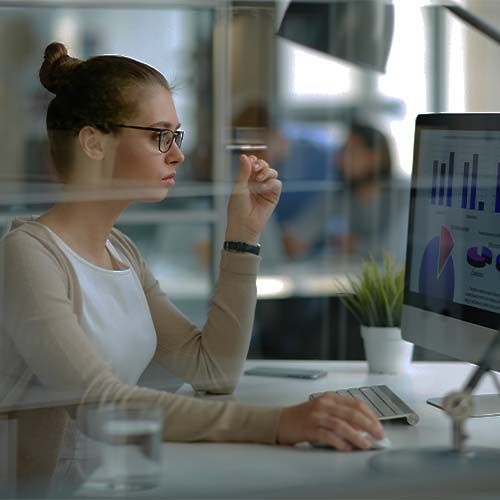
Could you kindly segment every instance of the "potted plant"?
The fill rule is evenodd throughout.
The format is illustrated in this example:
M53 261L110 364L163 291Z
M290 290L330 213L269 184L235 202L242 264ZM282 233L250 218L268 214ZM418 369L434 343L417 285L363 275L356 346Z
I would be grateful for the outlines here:
M362 267L360 275L348 278L348 284L344 289L344 293L341 297L342 302L360 323L368 365L370 373L400 373L407 370L411 362L413 350L413 344L403 340L401 334L401 317L404 288L404 268L395 265L390 255L385 252L381 267L373 257L362 262Z

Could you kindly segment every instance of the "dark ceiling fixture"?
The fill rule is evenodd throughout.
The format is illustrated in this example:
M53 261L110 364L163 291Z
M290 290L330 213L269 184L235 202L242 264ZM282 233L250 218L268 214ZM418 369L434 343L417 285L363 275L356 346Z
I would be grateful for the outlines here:
M394 7L390 1L365 0L347 1L343 0L331 2L292 1L289 5L278 31L278 35L294 42L368 69L384 72L386 65L392 41L394 28Z
M353 0L315 1L292 1L288 6L277 34L286 39L368 69L385 72L394 32L394 7L391 0ZM500 43L500 31L483 20L450 0L445 4L438 6L448 10L463 21L498 43Z

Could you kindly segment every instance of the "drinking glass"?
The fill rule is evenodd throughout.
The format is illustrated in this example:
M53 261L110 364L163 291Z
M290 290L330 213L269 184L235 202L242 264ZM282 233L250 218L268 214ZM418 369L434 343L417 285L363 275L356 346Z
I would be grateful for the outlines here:
M109 490L119 492L146 490L159 486L161 466L161 447L163 420L163 413L162 408L138 405L122 407L112 405L100 407L89 412L89 432L100 442L100 449L101 463L99 467L86 482L85 489Z

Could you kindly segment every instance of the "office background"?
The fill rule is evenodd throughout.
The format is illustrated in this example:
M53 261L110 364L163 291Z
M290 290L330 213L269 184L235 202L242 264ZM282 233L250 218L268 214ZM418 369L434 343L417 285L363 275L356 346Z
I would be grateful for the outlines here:
M197 323L203 323L215 279L219 250L224 237L226 200L236 168L237 154L227 146L242 143L264 143L269 147L261 152L277 167L285 183L282 205L262 236L262 269L258 284L259 298L250 357L257 358L318 359L364 359L358 327L338 300L338 281L359 268L359 260L369 253L389 251L402 262L406 237L406 215L415 118L418 113L448 111L498 111L498 46L441 9L438 2L394 0L395 23L392 47L384 75L299 46L275 35L288 3L283 1L177 0L75 2L0 1L0 151L0 232L5 231L12 216L37 214L46 209L59 191L49 161L44 119L50 95L41 88L37 75L45 46L55 39L65 43L73 56L84 58L103 53L118 53L137 58L160 69L174 86L174 97L186 136L184 146L186 161L178 170L177 184L163 203L136 205L127 210L118 224L139 246L171 299ZM383 187L390 201L388 211L376 204L368 208L374 217L362 230L358 226L364 204L346 188L346 179L340 174L338 155L346 141L352 121L373 125L387 136L394 167ZM493 0L472 0L459 3L500 27L500 6ZM285 238L288 230L305 237L306 249L292 251ZM311 234L307 214L318 200L321 208L312 212L320 229ZM344 234L357 236L355 245L338 244ZM417 349L415 358L436 360L436 355Z

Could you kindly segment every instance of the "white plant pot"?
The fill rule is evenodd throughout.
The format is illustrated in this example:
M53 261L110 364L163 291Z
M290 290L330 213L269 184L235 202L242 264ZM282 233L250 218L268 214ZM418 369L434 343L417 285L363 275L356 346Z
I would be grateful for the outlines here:
M402 339L401 333L401 329L397 327L375 327L361 326L361 334L364 341L365 351L370 373L379 373L390 374L403 373L407 371L411 363L413 351L413 344Z

